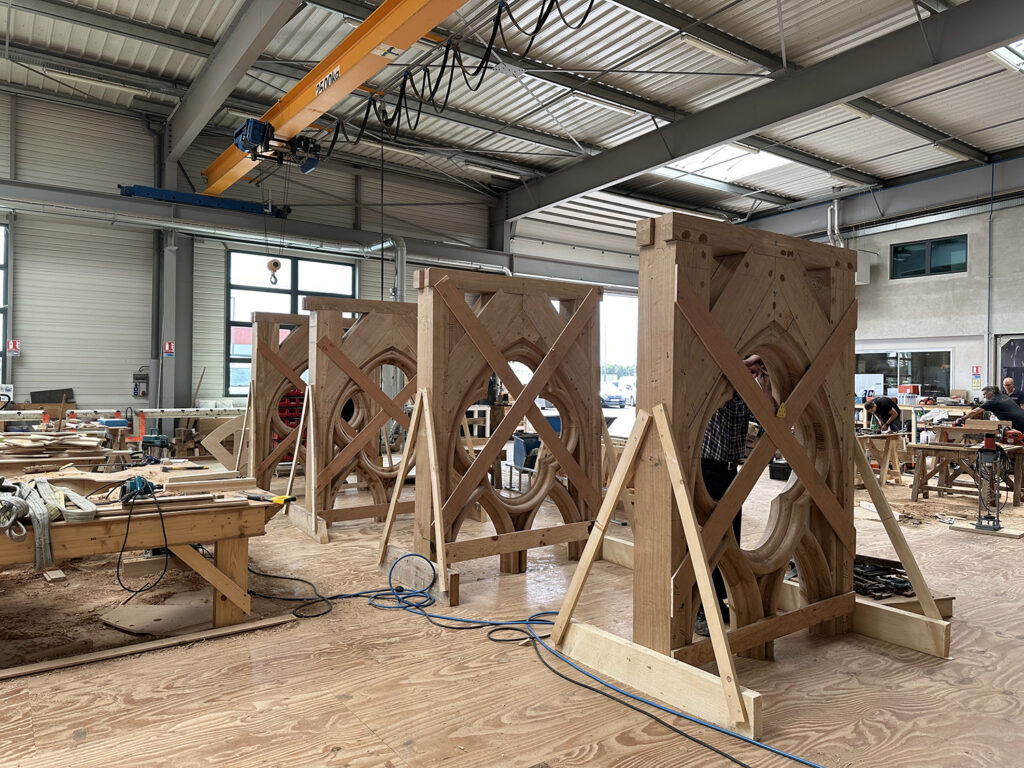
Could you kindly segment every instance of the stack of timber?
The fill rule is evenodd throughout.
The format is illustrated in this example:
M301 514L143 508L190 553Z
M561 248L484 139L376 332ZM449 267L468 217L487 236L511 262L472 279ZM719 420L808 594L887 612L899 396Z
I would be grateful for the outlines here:
M29 472L51 471L67 465L82 466L96 466L106 463L112 456L127 456L128 451L114 451L104 446L104 437L65 432L41 433L4 433L0 442L0 477Z

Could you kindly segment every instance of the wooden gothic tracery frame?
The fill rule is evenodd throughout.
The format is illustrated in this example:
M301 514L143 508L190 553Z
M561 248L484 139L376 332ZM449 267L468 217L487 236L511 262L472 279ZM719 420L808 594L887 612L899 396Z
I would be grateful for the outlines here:
M435 489L421 463L417 473L414 551L436 559L433 492L438 494L448 564L499 554L501 571L512 573L525 571L528 548L567 542L570 556L577 559L600 501L600 443L602 416L599 399L598 308L602 290L591 286L475 273L428 269L416 274L419 297L419 383L431 411L426 423L432 425L438 458ZM530 490L516 497L494 488L487 473L523 418L527 418L543 442ZM486 386L493 371L516 400L486 442L471 458L459 434L467 407L486 396ZM458 541L460 527L477 502L495 527L496 536ZM563 519L560 525L533 530L533 521L546 498L554 503ZM538 396L553 402L561 418L561 432L556 432L536 406ZM510 360L527 365L534 373L527 384L521 383L509 366ZM473 305L467 304L467 294L476 298Z
M327 525L337 521L370 518L383 519L396 481L401 451L393 454L389 448L392 437L402 443L411 421L404 407L416 392L416 306L410 303L318 297L307 297L303 307L310 311L309 336L309 380L303 418L307 427L308 463L306 469L305 514L295 514L296 525L324 543ZM335 501L353 473L371 495L371 503L337 507ZM382 390L382 371L396 372L395 394ZM411 500L398 511L412 512ZM383 441L382 429L389 435Z
M592 534L552 630L552 642L566 655L684 710L758 739L762 731L761 696L738 685L733 653L771 659L775 639L805 628L825 635L855 631L882 637L861 615L852 582L856 537L853 522L853 472L856 465L864 472L868 462L855 440L852 420L853 346L856 315L853 281L855 259L850 251L677 214L637 223L640 259L637 421L614 472ZM635 480L632 642L571 618L618 499L631 475ZM766 431L725 493L715 502L703 484L701 465L703 437L710 418L736 391ZM882 522L912 581L924 615L897 611L884 618L886 639L947 657L950 625L944 621L873 474L865 478ZM760 543L743 550L732 535L731 522L778 448L795 472L774 502ZM742 359L755 352L767 362L778 408L753 380ZM721 570L728 589L731 626L724 622L711 579L715 566ZM791 559L797 562L801 600L793 601L784 581ZM703 601L711 639L694 641L694 617ZM698 667L715 661L717 676Z
M254 312L252 319L252 343L251 382L247 422L249 459L248 464L258 487L268 489L278 465L289 455L300 464L305 465L305 447L300 437L300 425L289 425L282 420L279 407L283 398L292 391L305 392L306 384L302 377L308 367L309 343L309 316L298 314ZM282 331L289 329L289 333L282 338Z

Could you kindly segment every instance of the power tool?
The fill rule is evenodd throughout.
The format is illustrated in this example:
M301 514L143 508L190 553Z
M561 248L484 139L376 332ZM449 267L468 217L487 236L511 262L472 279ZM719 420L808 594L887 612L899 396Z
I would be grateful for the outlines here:
M1009 445L1019 446L1024 444L1024 432L1012 428L1008 428L1003 431L1001 441Z

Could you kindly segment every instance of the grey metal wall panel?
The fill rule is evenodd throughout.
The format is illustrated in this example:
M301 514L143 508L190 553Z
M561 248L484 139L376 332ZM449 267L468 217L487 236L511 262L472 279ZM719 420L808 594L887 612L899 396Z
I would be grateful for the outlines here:
M131 399L131 372L150 362L153 240L150 232L94 226L55 217L19 216L15 224L12 248L15 290L12 338L22 341L22 356L12 361L16 398L28 400L29 391L73 387L79 407L121 407L146 403Z
M95 110L75 107L37 99L18 97L14 121L17 176L20 180L117 194L117 184L154 184L154 139L147 131L142 120Z
M205 367L205 372L197 400L218 400L224 398L225 324L225 251L222 241L196 238L194 245L193 326L193 392Z

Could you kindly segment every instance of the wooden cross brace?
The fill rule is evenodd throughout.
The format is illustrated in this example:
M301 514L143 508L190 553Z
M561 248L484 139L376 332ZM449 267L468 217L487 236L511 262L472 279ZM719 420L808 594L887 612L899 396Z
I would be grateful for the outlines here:
M763 469L771 459L776 447L782 453L850 555L855 555L855 530L851 519L818 471L803 447L791 433L791 429L813 396L820 388L832 365L848 344L856 324L856 302L853 302L787 400L776 411L767 395L754 380L731 341L687 281L680 278L677 288L679 295L676 305L714 361L753 413L765 431L740 476L748 475L739 487L735 480L717 506L714 516L719 518L713 531L727 527Z
M445 277L433 286L485 360L516 399L514 403L443 505L445 520L464 505L512 434L516 426L524 416L530 419L546 447L552 454L591 510L597 509L601 501L598 488L561 441L554 429L542 415L535 401L587 324L592 321L600 296L598 290L591 290L582 301L537 368L529 383L524 386L511 369L504 355L494 342L481 321L467 304L462 293Z
M726 628L712 580L712 568L688 490L688 486L671 428L663 404L658 404L654 410L654 418L681 521L688 550L693 553L699 591L704 605L719 675L730 716L734 723L747 723L748 717L740 688ZM597 555L620 494L631 475L641 448L647 438L652 416L644 410L638 410L635 424L606 491L602 505L551 632L551 638L556 646L561 645L589 574Z
M776 446L766 428L766 434L759 439L751 453L744 462L742 471L736 476L704 525L702 537L707 551L716 552L723 538L732 531L732 521L775 453ZM856 302L846 312L816 357L788 397L775 412L773 419L783 421L786 434L791 436L788 430L799 418L829 372L836 359L842 352L856 326ZM686 593L692 587L695 578L692 564L687 553L675 578L681 592ZM753 389L767 402L767 398L743 365L742 383L753 385ZM848 526L843 526L851 540L855 533L850 522ZM804 482L804 475L797 471L798 478ZM806 458L802 448L797 444L800 454ZM829 489L827 497L836 500ZM847 549L853 553L852 542ZM815 477L819 477L811 464Z
M381 391L381 395L391 404L388 408L383 408L369 420L369 421L343 450L332 459L318 476L316 487L317 492L324 489L339 472L351 463L371 438L378 436L380 428L384 426L395 410L403 416L400 422L405 428L409 428L409 419L402 411L400 405L413 396L416 391L417 376L413 376L395 398L390 399ZM406 454L409 449L407 445Z

